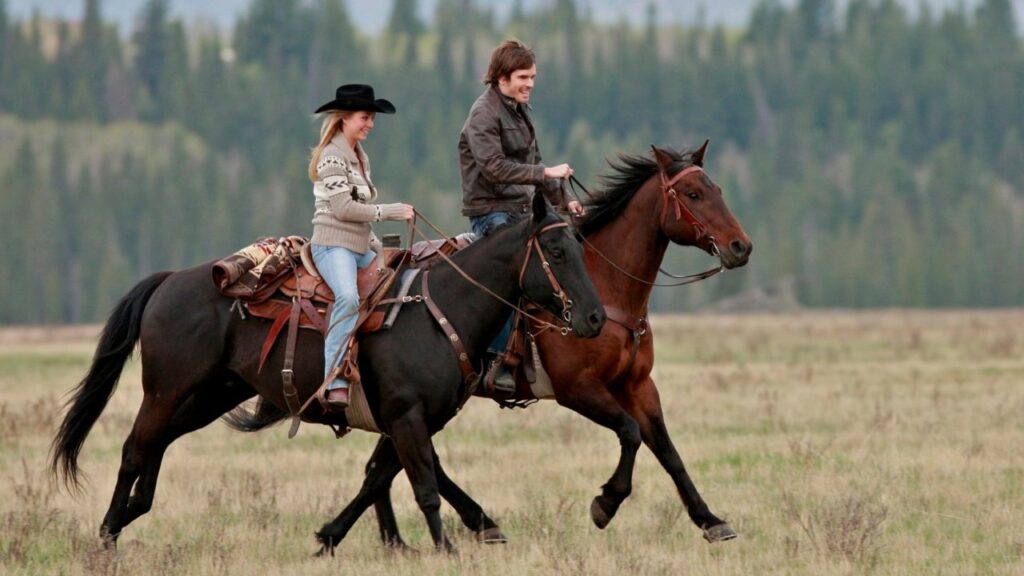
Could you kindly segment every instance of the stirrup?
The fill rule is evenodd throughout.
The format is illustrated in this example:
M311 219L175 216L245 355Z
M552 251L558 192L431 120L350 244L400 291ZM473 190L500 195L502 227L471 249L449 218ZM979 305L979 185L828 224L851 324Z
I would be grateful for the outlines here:
M515 395L516 387L514 376L504 365L499 358L492 360L490 365L483 377L484 390L492 397L496 399L501 398L509 398Z
M342 388L329 389L324 392L324 403L327 407L329 411L344 411L349 405L349 390L347 386Z

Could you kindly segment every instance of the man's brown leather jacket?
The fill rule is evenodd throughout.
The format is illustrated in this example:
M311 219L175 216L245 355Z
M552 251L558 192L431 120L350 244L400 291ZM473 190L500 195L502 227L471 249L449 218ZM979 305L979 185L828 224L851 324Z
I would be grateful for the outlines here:
M564 195L557 180L546 180L534 129L527 106L518 104L514 99L503 95L496 85L490 85L475 102L461 131L458 145L463 192L462 214L469 217L483 215L495 211L528 212L535 188L541 190L553 206L565 206Z

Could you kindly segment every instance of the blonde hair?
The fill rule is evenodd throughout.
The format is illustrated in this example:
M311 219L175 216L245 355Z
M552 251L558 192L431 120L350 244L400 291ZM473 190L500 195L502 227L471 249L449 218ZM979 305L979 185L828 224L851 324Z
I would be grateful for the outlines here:
M356 113L352 111L333 111L325 116L321 126L319 144L311 150L311 155L308 170L308 174L312 182L318 181L317 165L321 154L323 150L327 145L343 128L344 121Z

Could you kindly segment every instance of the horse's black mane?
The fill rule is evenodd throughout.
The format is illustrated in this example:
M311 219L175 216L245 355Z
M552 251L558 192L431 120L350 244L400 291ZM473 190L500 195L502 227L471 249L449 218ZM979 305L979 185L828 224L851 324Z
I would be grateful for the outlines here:
M578 224L579 231L585 236L595 233L621 214L633 196L647 180L658 173L658 165L652 156L618 154L618 162L607 161L612 172L599 176L602 186L590 200L583 199L587 205L587 213ZM673 174L694 164L694 151L685 151L661 148L672 158L672 163L669 167L669 173Z

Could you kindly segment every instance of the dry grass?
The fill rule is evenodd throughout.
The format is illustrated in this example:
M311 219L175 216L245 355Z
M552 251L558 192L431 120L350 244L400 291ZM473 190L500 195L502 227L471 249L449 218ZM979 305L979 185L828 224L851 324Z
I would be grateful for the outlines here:
M614 435L549 402L512 413L475 399L435 441L448 470L499 522L512 542L498 547L476 545L447 506L442 511L461 553L448 557L429 552L429 537L404 477L396 481L395 504L406 539L425 552L415 555L395 555L378 545L372 513L360 521L332 559L311 559L314 532L356 492L375 437L357 432L337 442L327 429L305 427L289 442L282 427L254 435L234 434L218 423L175 443L165 459L153 511L126 529L117 554L101 551L96 534L114 483L120 450L141 398L138 364L133 364L83 451L81 462L92 481L85 495L75 500L50 485L44 466L62 395L83 375L90 359L94 328L38 333L0 332L0 574L335 574L633 574L1022 574L1024 563L1024 311L994 311L811 313L780 316L700 316L655 319L658 357L656 375L672 435L705 499L740 532L740 540L710 547L687 519L670 481L645 448L638 459L633 494L607 529L599 532L589 521L589 503L613 469L619 448Z

